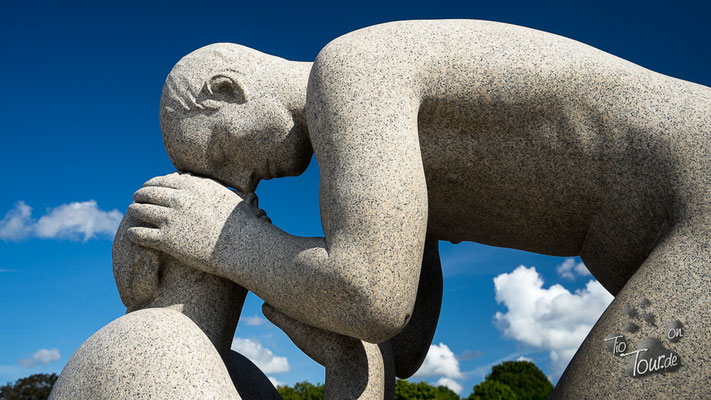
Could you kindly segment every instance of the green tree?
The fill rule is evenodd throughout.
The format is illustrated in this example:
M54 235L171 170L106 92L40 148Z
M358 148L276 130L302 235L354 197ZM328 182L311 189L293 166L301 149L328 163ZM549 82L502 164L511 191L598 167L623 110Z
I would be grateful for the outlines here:
M48 398L53 386L57 379L57 374L35 374L25 378L20 379L13 384L8 383L7 385L0 387L0 400L45 400Z
M437 391L435 399L440 400L460 400L460 398L458 394L445 386L438 386L436 389Z
M398 379L396 383L396 387L395 400L459 400L460 398L455 392L444 386L435 387L425 382L412 383L404 380Z
M284 400L323 400L324 396L324 385L320 384L314 385L305 381L296 383L293 388L285 385L281 386L278 386L277 390Z
M536 400L544 400L548 398L553 390L553 386L546 376L534 363L527 361L507 361L493 367L491 372L482 383L474 387L474 391L468 399L472 400L495 399Z
M516 400L518 398L514 392L509 386L494 380L486 380L474 386L473 393L468 398L468 400Z

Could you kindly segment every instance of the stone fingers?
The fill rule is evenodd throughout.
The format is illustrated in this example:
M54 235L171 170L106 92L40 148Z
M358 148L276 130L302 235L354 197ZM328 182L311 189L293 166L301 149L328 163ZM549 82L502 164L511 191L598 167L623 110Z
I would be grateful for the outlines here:
M166 207L150 204L132 203L128 209L127 214L139 221L158 227L164 226L168 221L171 213L171 209Z
M133 198L138 203L147 203L165 207L173 207L180 204L180 191L176 189L172 188L157 186L145 186L134 193Z
M151 179L144 184L144 187L155 186L177 189L179 189L183 186L180 177L181 176L177 171L168 175L155 177Z
M184 189L190 191L204 192L206 188L212 186L218 186L222 189L223 185L212 179L193 175L189 173L182 173L177 172L153 178L148 181L144 184L144 188L149 187L159 187L175 189Z
M141 227L132 227L127 230L126 234L129 239L137 245L150 248L161 251L164 251L163 247L162 234L160 230L161 229Z

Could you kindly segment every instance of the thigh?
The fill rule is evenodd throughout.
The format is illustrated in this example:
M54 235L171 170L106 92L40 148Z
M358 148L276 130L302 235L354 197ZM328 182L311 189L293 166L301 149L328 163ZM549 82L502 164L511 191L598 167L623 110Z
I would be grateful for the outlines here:
M627 282L586 338L561 378L552 396L553 399L662 398L677 398L694 399L707 397L707 385L711 378L711 365L708 361L708 353L711 346L711 231L710 218L703 217L678 224L659 242L642 265Z

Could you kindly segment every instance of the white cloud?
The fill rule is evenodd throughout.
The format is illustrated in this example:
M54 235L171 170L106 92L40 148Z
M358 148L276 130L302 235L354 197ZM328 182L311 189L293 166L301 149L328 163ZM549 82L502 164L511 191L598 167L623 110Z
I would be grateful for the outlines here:
M50 349L40 349L36 352L29 358L21 358L18 363L24 367L31 367L42 364L47 364L59 360L61 356L57 348Z
M21 201L15 204L14 210L10 210L0 222L0 239L7 241L14 241L24 239L31 236L47 239L65 239L86 241L101 235L112 238L123 216L118 210L106 211L99 209L96 201L77 202L61 205L48 211L36 221L31 216L32 208Z
M254 316L241 317L239 323L240 324L244 324L250 326L258 326L263 325L266 321L266 319L258 316L256 315L252 315Z
M454 380L450 378L444 377L442 377L435 383L439 386L445 386L456 393L459 394L463 388L459 383Z
M613 298L597 281L592 280L587 283L585 288L572 293L559 284L554 285L547 289L543 289L543 281L534 267L519 266L514 272L501 274L494 279L497 303L502 304L508 308L506 313L497 312L494 317L498 328L503 331L504 335L523 343L548 351L554 376L560 375L594 324Z
M437 376L441 376L451 378L463 378L463 374L461 373L459 363L456 357L446 344L440 342L439 345L431 345L424 361L422 365L413 376L413 378L418 377L423 378Z
M445 386L458 393L462 390L462 386L454 379L463 379L465 375L461 372L459 362L455 355L446 344L440 342L438 345L431 345L422 366L418 370L410 379L433 377L439 377L437 385Z
M524 361L533 362L533 360L527 357L523 356L519 356L515 361Z
M283 382L279 381L275 378L271 376L267 376L267 377L274 387L283 386L284 384Z
M10 240L20 240L29 236L32 232L32 224L31 215L32 209L22 201L19 201L12 210L10 210L0 222L0 239L7 241Z
M251 361L265 374L271 374L287 372L290 370L287 358L283 357L275 356L272 351L264 347L258 341L236 337L233 340L231 349L245 356Z
M576 263L575 258L567 258L557 267L557 271L560 276L567 279L575 279L576 275L581 276L587 276L591 274L586 267L583 262Z
M112 236L116 231L123 215L118 210L106 211L100 210L94 200L84 202L76 202L59 206L51 210L37 221L35 231L38 237L45 238L74 238L79 235L83 235L83 241L96 237L97 234L104 234Z

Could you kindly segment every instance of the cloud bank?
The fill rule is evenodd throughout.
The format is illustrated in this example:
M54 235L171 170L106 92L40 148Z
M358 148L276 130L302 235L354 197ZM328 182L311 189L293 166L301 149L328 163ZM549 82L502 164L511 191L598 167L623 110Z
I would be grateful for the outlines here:
M557 266L557 272L561 277L572 280L579 276L583 277L591 275L587 268L583 262L576 263L575 258L566 258L564 262Z
M61 356L59 351L56 347L51 349L40 349L36 352L29 358L22 358L18 361L21 366L26 367L33 367L42 364L48 364L52 362L60 360Z
M273 377L269 376L267 376L268 380L271 382L274 387L283 386L284 384L284 383L280 381Z
M460 369L459 361L455 355L446 344L440 342L438 345L431 345L422 366L418 370L411 379L419 378L438 377L437 385L446 386L455 392L459 394L463 387L454 379L462 379L464 376Z
M599 282L590 279L585 288L572 293L559 284L553 285L547 289L543 288L543 281L534 267L520 266L512 272L499 275L494 280L497 303L502 304L509 310L505 313L497 312L494 317L497 326L505 336L549 352L552 370L551 376L555 378L559 377L592 327L614 297L606 291Z
M450 378L445 377L441 377L436 383L437 386L444 386L455 392L455 393L460 394L463 388L458 382Z
M251 326L260 326L266 323L268 321L267 320L259 316L255 315L251 316L244 316L240 318L239 325L246 324L244 325Z
M104 211L98 208L96 201L91 200L84 202L75 202L58 206L49 210L37 220L32 218L32 208L20 200L0 221L0 239L7 241L16 241L32 237L47 239L62 239L86 241L93 238L102 237L112 239L123 216L118 210Z
M290 371L290 367L287 358L274 355L271 350L262 346L262 344L255 340L235 337L232 343L231 349L241 354L246 357L256 365L260 370L266 374L271 374L282 373Z

